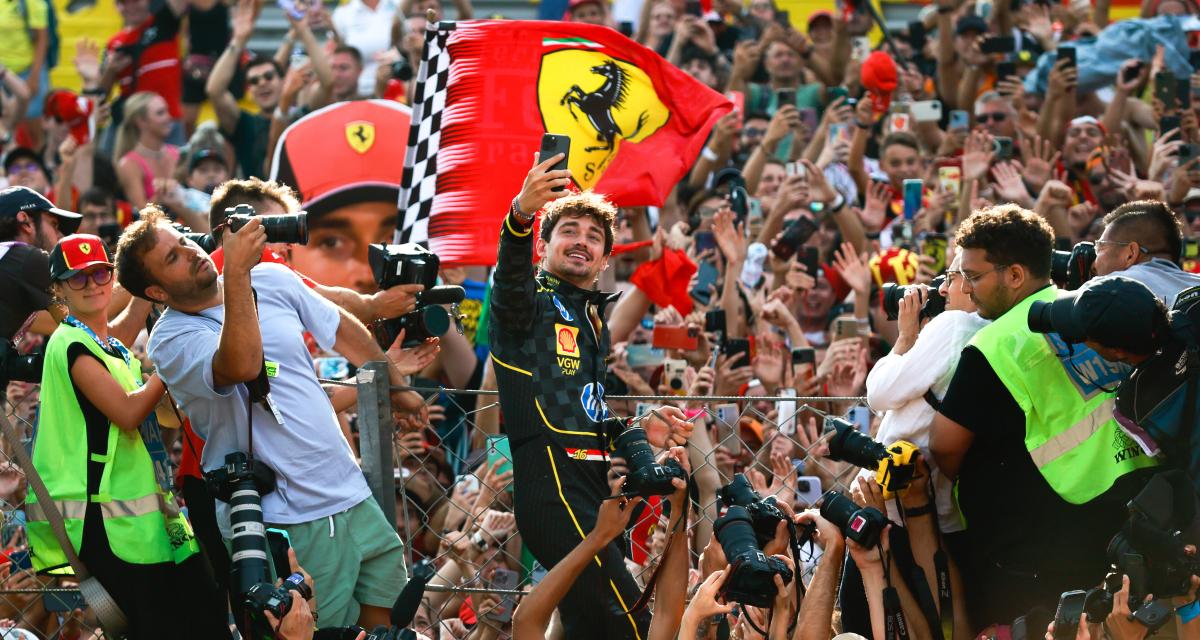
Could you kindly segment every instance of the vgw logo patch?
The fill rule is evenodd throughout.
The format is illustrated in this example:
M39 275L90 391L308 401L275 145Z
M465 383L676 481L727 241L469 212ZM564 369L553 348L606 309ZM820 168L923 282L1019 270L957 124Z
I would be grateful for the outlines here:
M538 82L538 101L544 127L547 132L570 136L571 151L568 163L573 179L582 190L594 186L619 150L621 141L640 142L656 132L668 121L670 114L655 92L650 78L635 66L595 50L562 49L543 55Z

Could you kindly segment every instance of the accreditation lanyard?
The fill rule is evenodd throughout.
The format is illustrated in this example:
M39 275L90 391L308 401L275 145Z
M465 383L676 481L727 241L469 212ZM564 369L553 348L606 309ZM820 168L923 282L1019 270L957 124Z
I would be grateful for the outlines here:
M154 467L157 482L165 493L170 490L170 480L173 476L173 468L165 447L155 413L151 412L139 427L139 432ZM126 365L132 371L130 351L118 340L110 336L105 342L92 329L72 315L67 315L62 322L82 330L106 352L115 353L121 357ZM135 378L135 384L142 387L143 381Z

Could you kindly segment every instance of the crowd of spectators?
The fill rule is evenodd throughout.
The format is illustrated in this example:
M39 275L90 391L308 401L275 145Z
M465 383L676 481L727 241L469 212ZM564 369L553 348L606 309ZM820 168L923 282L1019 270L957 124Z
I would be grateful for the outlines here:
M842 632L883 639L902 625L912 637L1005 637L1015 618L1055 609L1059 592L1098 586L1109 567L1104 551L1149 470L1131 468L1086 500L1073 500L1027 451L1024 426L1040 400L1036 388L1021 396L975 335L1054 281L1065 290L1092 276L1123 275L1146 285L1169 310L1180 292L1200 282L1200 48L1200 9L1193 0L1145 0L1137 17L1113 21L1109 0L1057 3L936 0L882 41L869 12L856 3L797 17L766 0L714 0L707 11L691 0L542 0L542 16L617 28L734 102L735 110L718 121L692 169L660 207L621 208L615 222L615 250L597 288L623 293L603 321L612 343L604 386L610 396L671 396L697 426L686 446L662 451L689 471L693 482L670 496L606 501L576 553L552 569L534 562L515 523L504 419L492 394L498 384L487 341L489 269L444 267L440 281L467 289L460 329L441 336L435 357L394 346L387 356L407 363L402 381L427 390L422 401L396 397L396 528L410 562L380 582L389 596L414 573L433 575L413 626L431 639L562 637L553 609L594 554L614 539L628 539L626 563L653 595L651 637L827 638ZM429 10L443 12L438 0L349 0L340 5L281 1L291 28L274 53L249 50L262 4L254 0L117 0L123 27L103 45L81 39L71 60L57 60L47 0L22 0L0 10L0 117L5 187L26 187L80 220L0 193L0 239L52 250L67 232L98 235L115 253L119 239L167 219L204 233L223 221L225 207L248 202L264 215L296 213L300 205L290 186L266 182L277 142L289 124L330 104L372 98L409 101ZM334 329L407 313L416 304L413 290L323 281L323 273L300 273L315 294L302 311L307 349L334 409L337 430L307 443L350 448L344 459L310 450L312 470L290 470L312 496L346 488L345 507L371 500L351 467L362 446L353 390L336 385L378 349L338 353ZM737 604L724 586L740 565L724 551L713 526L725 511L720 490L741 473L813 542L797 549L783 523L761 552L794 568L799 580L777 581L768 607ZM132 288L123 274L108 309L111 332L167 381L193 344L145 331L147 317L179 319L189 308L143 258ZM25 353L37 351L58 325L55 313L17 313L55 305L29 274L23 244L0 247L4 305L0 328ZM885 497L874 472L831 458L829 415L841 417L878 442L908 441L917 446L916 478L906 493ZM205 441L187 423L196 401L183 389L156 412L177 478L176 496L189 511ZM0 623L39 637L78 638L97 623L88 612L53 610L32 593L0 597ZM828 489L891 518L878 545L863 545L815 509ZM0 469L6 555L23 549L24 473L12 462ZM1078 637L1142 638L1147 627L1130 621L1127 577L1107 618L1074 619ZM375 574L309 565L317 591L364 604L359 622L377 623L359 585ZM7 385L5 413L28 426L37 421L38 385L14 380ZM1051 252L1094 241L1094 259L1077 275L1051 270ZM259 265L243 246L238 256L276 295L294 284L287 270ZM0 568L5 590L60 583L18 568L15 560ZM281 638L312 637L311 611L300 606L276 631ZM306 516L302 502L274 511L294 522L334 532L333 515ZM75 66L81 92L48 86L51 63ZM658 329L689 330L696 348L656 347ZM643 415L642 402L610 397L607 406L617 416ZM1113 360L1096 388L1107 394L1129 369ZM1191 606L1199 578L1167 599L1174 608ZM1178 637L1200 637L1200 624L1180 612ZM446 17L472 18L470 0L456 0ZM905 286L890 314L881 303L891 284ZM1111 448L1138 457L1130 437L1117 434ZM665 273L671 259L687 265L683 281ZM610 479L616 492L625 461L617 458ZM348 605L338 608L338 623L356 622ZM929 313L929 299L943 298L945 311Z

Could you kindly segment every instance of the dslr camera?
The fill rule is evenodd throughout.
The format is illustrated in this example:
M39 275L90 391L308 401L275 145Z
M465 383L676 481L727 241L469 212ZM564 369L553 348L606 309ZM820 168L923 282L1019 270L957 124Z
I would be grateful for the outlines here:
M900 285L893 283L885 283L882 288L881 306L888 319L894 321L898 318L900 302L909 290L921 285ZM940 294L940 286L945 282L946 277L943 273L933 279L928 288L925 302L921 309L919 317L922 320L935 317L945 310L946 298Z
M465 290L459 286L436 286L440 264L438 256L418 244L410 243L401 245L374 244L369 246L369 262L377 284L383 289L405 284L422 284L425 290L418 292L416 308L402 317L377 321L373 327L378 344L385 350L391 346L401 330L405 331L404 349L422 344L427 338L443 336L449 329L453 319L456 324L460 321L457 306L465 297ZM440 305L452 304L450 312ZM462 333L460 324L457 329Z
M266 243L308 244L307 212L288 214L264 216L259 217L252 205L242 203L225 209L226 219L221 225L230 232L236 233L253 218L258 216L266 233ZM179 223L173 223L171 226L211 255L220 245L212 234L201 234Z
M668 458L663 465L655 461L643 428L634 426L627 429L618 436L615 443L615 454L625 459L628 470L622 489L623 495L646 497L657 495L672 495L676 490L671 481L676 478L687 480L687 474L677 461Z
M916 472L916 457L920 450L912 443L901 440L886 446L861 433L854 424L843 419L829 417L826 421L826 431L833 431L834 435L829 442L829 457L834 460L847 462L856 466L876 471L876 480L883 489L884 498L888 498L906 491Z
M759 545L754 516L744 507L736 505L729 507L724 514L714 522L714 533L732 567L723 585L721 595L726 599L757 607L770 607L777 594L774 575L780 575L786 585L793 579L793 573L786 563L776 558L766 556Z
M867 549L873 548L879 543L881 534L888 523L887 517L880 511L872 507L861 508L849 498L835 490L830 490L822 496L819 510L822 517L840 528L845 538L852 540Z
M276 486L275 474L268 466L242 452L233 452L226 455L223 465L204 474L207 488L214 497L230 505L231 543L231 595L239 613L242 634L249 637L271 637L274 631L265 613L270 612L278 619L287 614L293 603L291 591L297 591L306 599L311 597L311 590L300 573L292 574L278 587L270 583L268 566L269 558L261 505L261 496L274 490Z
M1072 290L1079 288L1082 284L1091 278L1093 266L1096 259L1096 250L1093 242L1080 242L1069 251L1054 250L1052 255L1051 276L1054 283L1061 288Z
M737 473L731 482L718 490L718 495L723 504L728 508L735 506L743 508L750 518L758 546L762 547L774 539L779 521L791 522L779 507L774 496L764 498L755 491L743 473Z
M16 349L8 339L1 339L0 344L0 389L5 389L10 381L14 380L33 383L40 383L42 378L44 353L40 351L25 355L19 354Z

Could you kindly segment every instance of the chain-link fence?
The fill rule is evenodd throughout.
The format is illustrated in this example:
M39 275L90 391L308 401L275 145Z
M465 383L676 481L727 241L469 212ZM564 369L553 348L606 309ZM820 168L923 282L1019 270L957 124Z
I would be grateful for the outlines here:
M393 442L396 525L415 563L428 562L437 572L427 590L416 628L429 630L431 637L458 638L472 615L501 628L521 596L546 574L523 545L512 514L512 467L506 439L498 434L500 420L497 392L413 387L425 397L431 425L423 431L395 431ZM848 491L860 469L828 458L827 416L837 416L855 423L865 432L874 433L878 418L865 406L865 398L769 397L607 396L612 415L634 417L667 403L682 408L695 427L688 448L694 487L691 494L687 538L692 559L689 588L698 584L704 549L714 537L713 524L724 508L717 491L742 472L761 496L772 496L795 512L812 507L826 490ZM627 533L627 566L642 585L651 576L667 545L667 502L653 497L632 521ZM801 554L804 581L810 580L821 551L814 545L806 545ZM359 418L360 441L366 427Z
M0 638L10 639L40 638L68 640L105 637L84 602L73 578L36 575L32 570L25 528L28 485L26 477L14 454L13 443L7 438L0 438L0 507L3 511L3 524L0 528L0 584ZM26 451L30 453L38 404L38 385L15 381L8 384L4 406L5 417L14 428Z
M352 426L362 465L375 496L394 521L410 555L410 567L423 562L436 571L415 624L435 638L462 638L472 616L502 628L520 597L546 574L523 545L512 514L512 464L506 438L499 435L499 402L495 391L414 387L425 398L429 417L424 430L398 430L389 411L387 376L370 363L359 370L357 380L323 382L358 387L358 406ZM828 459L826 416L844 417L871 433L876 419L861 398L610 396L606 399L612 415L634 417L668 403L682 408L695 427L688 448L694 487L689 502L688 541L693 567L701 567L701 556L713 535L713 524L723 507L717 491L740 472L761 496L773 496L793 511L805 510L829 489L848 491L858 468ZM24 527L27 482L7 440L0 440L0 496L4 517L0 538L8 562L0 565L0 637L79 638L104 637L70 579L38 576L30 572ZM668 514L666 501L652 498L634 519L627 534L629 570L642 584L652 574L666 546ZM8 386L4 411L29 451L38 401L37 386L15 381ZM801 555L806 582L819 560L819 549L809 545ZM177 430L163 430L168 450L178 453ZM693 568L689 580L694 587L701 573Z

